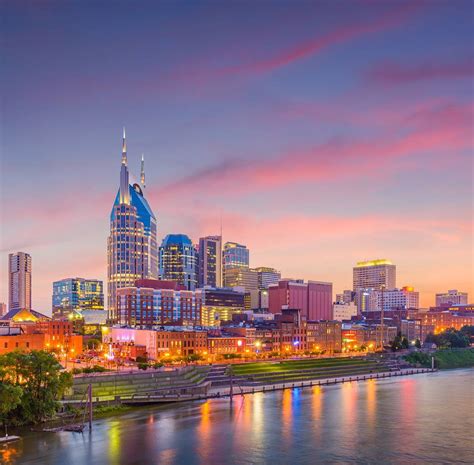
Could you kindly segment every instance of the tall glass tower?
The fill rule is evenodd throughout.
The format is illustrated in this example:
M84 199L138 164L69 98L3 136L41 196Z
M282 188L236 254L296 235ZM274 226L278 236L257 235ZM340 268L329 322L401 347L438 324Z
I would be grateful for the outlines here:
M188 290L195 290L197 283L197 277L196 270L197 256L196 251L189 237L183 234L169 234L163 240L159 249L160 259L160 278L164 280L173 280L184 286Z
M122 154L120 178L120 186L113 205L110 217L110 234L108 238L108 318L114 324L118 319L116 301L116 292L118 288L133 286L136 280L149 278L156 279L158 268L157 225L156 218L144 196L145 185L144 162L142 155L140 184L131 184L129 178L125 130L123 132Z

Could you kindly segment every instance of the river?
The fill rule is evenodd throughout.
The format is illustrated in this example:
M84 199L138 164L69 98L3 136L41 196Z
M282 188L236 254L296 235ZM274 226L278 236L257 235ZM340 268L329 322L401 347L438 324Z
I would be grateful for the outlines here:
M155 464L164 465L239 465L264 464L274 465L339 464L453 464L474 463L474 370L453 370L384 380L347 383L333 386L298 389L236 397L231 405L227 399L135 409L119 415L94 421L92 433L23 433L20 441L0 448L0 460L7 464L76 465L104 465L108 464L127 465Z

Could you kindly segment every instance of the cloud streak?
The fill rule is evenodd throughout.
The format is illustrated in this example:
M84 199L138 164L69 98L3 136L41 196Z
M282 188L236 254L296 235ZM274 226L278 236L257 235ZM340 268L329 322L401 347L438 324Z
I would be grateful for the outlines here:
M461 61L448 63L419 63L412 65L401 63L390 62L379 64L372 68L367 74L368 81L382 86L393 86L432 81L444 79L450 80L455 79L472 79L474 72L474 62L472 57Z

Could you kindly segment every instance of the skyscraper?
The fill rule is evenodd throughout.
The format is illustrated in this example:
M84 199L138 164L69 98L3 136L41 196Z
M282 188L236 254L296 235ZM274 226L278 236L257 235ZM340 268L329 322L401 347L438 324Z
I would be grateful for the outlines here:
M104 310L104 305L103 282L99 280L79 278L66 278L62 280L53 282L53 293L52 298L53 312L53 316L57 313L69 313L73 311L90 310Z
M22 252L18 252L9 254L9 310L16 309L26 309L31 310L32 294L32 262L31 257L29 254Z
M377 259L377 260L358 262L353 269L353 291L357 291L361 289L382 289L383 286L387 289L392 289L396 287L396 267L391 261L384 259Z
M197 259L195 247L189 237L183 234L169 234L163 240L159 250L159 271L160 279L165 280L172 280L184 285L187 290L194 290L197 284L196 265Z
M198 283L199 287L207 286L218 287L222 287L222 245L221 236L208 236L199 239L199 272Z
M223 250L223 264L224 270L228 268L242 267L249 268L249 251L246 246L233 242L225 242Z
M125 128L123 134L120 179L120 186L110 216L110 234L108 238L108 303L109 319L113 322L117 321L116 296L116 289L133 285L137 279L157 278L158 264L157 235L157 223L156 218L144 196L145 184L144 159L142 155L140 184L131 184L129 178Z

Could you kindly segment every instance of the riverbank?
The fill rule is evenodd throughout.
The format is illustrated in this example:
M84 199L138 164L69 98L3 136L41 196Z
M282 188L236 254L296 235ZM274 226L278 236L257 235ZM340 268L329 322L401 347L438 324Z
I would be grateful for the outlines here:
M469 348L465 349L451 349L439 350L433 353L415 352L404 357L406 361L414 365L425 367L431 367L432 362L431 357L434 357L435 367L441 369L468 368L474 367L474 348Z

